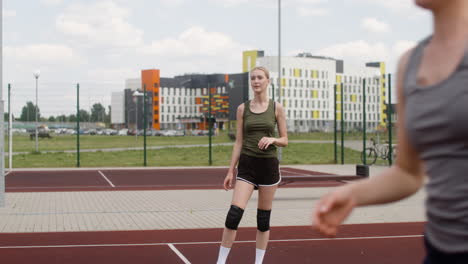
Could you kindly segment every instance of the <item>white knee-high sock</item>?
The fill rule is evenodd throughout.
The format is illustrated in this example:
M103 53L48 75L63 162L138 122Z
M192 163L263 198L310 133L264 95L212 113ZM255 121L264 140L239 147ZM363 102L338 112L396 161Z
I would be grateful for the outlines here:
M256 249L256 253L255 264L262 264L263 262L263 260L266 250L261 249L257 248Z
M227 247L220 246L219 253L218 257L217 264L225 264L227 258L231 249L232 248L225 248Z

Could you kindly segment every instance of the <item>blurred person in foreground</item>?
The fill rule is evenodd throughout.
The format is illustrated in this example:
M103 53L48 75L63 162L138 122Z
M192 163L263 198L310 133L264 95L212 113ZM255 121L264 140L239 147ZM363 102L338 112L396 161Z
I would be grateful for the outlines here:
M397 81L398 113L397 133L398 151L396 164L377 176L338 188L321 198L314 209L312 217L314 227L328 236L335 236L339 225L344 221L355 207L369 205L387 203L403 199L417 192L427 180L426 214L427 218L424 239L426 250L425 264L437 264L468 263L468 71L468 0L414 0L417 5L430 11L433 17L433 34L419 43L416 47L408 51L401 57L398 67Z

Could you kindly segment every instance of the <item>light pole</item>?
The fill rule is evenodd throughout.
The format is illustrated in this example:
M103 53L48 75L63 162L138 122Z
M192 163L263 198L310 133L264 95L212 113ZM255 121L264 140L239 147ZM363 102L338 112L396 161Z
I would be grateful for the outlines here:
M40 75L40 71L38 70L36 70L33 74L36 80L36 96L35 115L35 151L38 152L38 79Z
M278 89L279 87L278 96L278 101L281 105L282 89L282 77L281 58L281 0L278 0ZM278 158L281 162L282 156L282 148L278 148Z
M137 89L133 94L133 98L134 97L136 101L135 112L135 138L137 141L138 131L138 97L144 95L143 93L139 93Z

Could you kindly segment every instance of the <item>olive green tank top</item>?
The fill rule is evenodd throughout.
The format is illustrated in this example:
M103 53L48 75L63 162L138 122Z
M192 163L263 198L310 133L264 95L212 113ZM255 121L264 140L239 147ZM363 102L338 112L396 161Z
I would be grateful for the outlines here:
M276 123L275 108L274 101L270 100L267 110L261 113L255 113L250 110L250 100L244 103L243 126L243 143L241 153L250 156L264 158L277 158L277 149L275 145L271 145L265 150L259 149L258 144L262 137L273 137L274 135Z

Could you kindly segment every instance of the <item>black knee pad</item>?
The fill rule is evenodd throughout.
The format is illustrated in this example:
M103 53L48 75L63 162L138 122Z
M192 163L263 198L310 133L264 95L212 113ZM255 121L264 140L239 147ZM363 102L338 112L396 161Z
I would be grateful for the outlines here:
M271 210L266 210L258 209L257 212L257 229L262 232L265 232L269 230L270 228L270 220Z
M244 210L241 208L235 205L231 205L227 215L225 224L226 228L233 230L237 230L239 224L243 214Z

